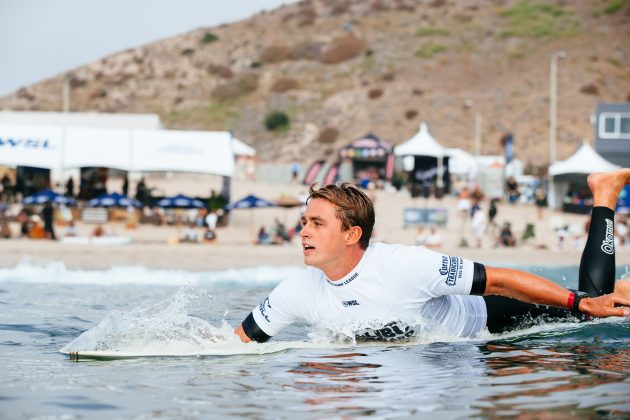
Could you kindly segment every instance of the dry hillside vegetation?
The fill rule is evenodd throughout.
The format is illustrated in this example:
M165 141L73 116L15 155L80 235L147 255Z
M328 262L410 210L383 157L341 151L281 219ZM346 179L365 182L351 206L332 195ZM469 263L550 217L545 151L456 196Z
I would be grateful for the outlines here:
M540 1L528 0L385 0L359 1L305 0L232 24L198 30L119 53L0 98L0 108L19 110L60 110L63 78L70 77L72 111L159 113L168 129L229 130L258 149L261 160L284 161L295 159L334 158L334 152L345 143L370 131L396 145L413 135L421 121L426 121L433 135L444 145L473 150L474 114L479 112L483 120L483 153L501 153L500 139L507 131L514 133L517 156L533 166L542 166L548 161L549 91L549 56L556 51L568 52L558 67L558 157L568 157L583 140L594 138L589 119L598 101L619 102L630 101L630 2L621 0ZM278 129L266 127L267 116L285 114L289 122Z

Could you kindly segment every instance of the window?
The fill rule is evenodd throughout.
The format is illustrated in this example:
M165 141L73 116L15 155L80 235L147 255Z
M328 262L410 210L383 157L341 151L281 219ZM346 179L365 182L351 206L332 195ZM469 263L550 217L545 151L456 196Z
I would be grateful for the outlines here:
M601 113L599 117L599 137L603 139L630 139L630 113L607 112L605 113Z

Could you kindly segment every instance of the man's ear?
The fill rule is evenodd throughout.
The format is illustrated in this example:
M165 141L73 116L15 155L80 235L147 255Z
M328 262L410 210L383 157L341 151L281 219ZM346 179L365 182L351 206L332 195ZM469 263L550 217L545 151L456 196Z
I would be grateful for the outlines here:
M360 241L362 235L362 231L361 227L357 226L354 226L349 229L348 230L346 236L346 242L348 245L352 245Z

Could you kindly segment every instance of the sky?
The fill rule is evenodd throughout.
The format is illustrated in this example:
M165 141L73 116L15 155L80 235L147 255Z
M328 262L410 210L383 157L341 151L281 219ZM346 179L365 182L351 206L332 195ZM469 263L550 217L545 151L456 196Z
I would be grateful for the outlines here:
M93 62L107 55L203 27L209 27L241 20L263 10L271 10L283 4L292 3L296 0L67 0L0 0L0 96L12 93L22 87L43 80L79 66Z

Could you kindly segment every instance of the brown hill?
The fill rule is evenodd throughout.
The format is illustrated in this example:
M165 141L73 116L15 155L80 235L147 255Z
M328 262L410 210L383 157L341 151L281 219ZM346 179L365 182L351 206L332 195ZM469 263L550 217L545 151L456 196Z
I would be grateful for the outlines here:
M547 163L549 154L549 63L552 52L567 51L567 56L558 65L558 158L567 158L584 139L593 139L593 129L589 120L597 101L630 102L630 3L622 0L536 1L510 0L384 0L362 1L306 0L229 25L196 30L186 34L118 53L69 72L72 111L145 112L159 113L168 129L229 130L258 149L261 159L271 161L307 160L333 156L334 149L354 138L371 131L395 145L407 140L416 130L420 121L426 121L433 135L444 145L473 151L474 115L478 111L483 119L483 153L501 153L500 138L508 131L514 133L517 157L536 167ZM64 74L0 98L1 109L58 111L62 109L61 94ZM291 123L271 131L264 125L267 115L283 111Z

